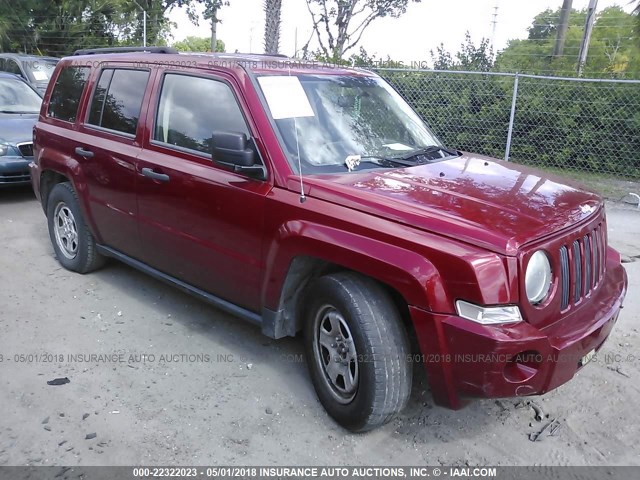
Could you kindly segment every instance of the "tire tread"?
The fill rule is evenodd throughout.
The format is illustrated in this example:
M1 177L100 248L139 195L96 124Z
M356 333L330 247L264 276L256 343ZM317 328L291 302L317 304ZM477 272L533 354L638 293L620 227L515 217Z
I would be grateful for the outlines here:
M86 246L86 255L79 251L76 261L73 266L62 265L66 268L82 274L90 273L102 267L106 260L97 250L96 242L85 221L80 208L80 201L77 193L70 182L61 182L52 188L49 195L49 199L53 198L57 195L62 195L56 190L61 189L66 190L71 196L70 206L73 210L79 237L83 236L81 244ZM50 215L55 203L50 200L48 202L49 207L48 211L48 215ZM52 234L51 239L55 249L55 240ZM63 260L58 253L59 261ZM49 223L53 220L48 219Z
M357 425L348 427L353 431L364 432L374 429L388 422L401 410L405 407L410 395L412 378L412 369L406 359L410 351L408 337L396 308L386 290L374 280L353 272L342 272L322 277L316 281L328 284L348 300L357 317L365 339L372 354L380 354L378 360L374 361L374 372L375 381L370 409Z

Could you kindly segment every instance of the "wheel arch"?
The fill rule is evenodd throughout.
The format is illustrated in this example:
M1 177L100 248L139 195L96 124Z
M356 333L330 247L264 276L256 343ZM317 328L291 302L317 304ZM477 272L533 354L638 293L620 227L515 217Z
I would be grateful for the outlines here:
M409 313L410 304L427 309L435 307L442 301L444 285L439 273L430 261L413 251L325 226L306 224L295 229L301 234L275 240L267 252L266 260L267 270L262 298L263 310L263 333L272 338L293 336L303 327L299 308L305 289L314 279L327 274L342 271L351 271L375 280L388 292L405 323L413 328ZM291 234L293 229L283 229Z
M46 216L48 205L48 198L51 191L58 183L69 182L76 192L78 196L81 210L85 221L90 231L98 241L100 238L99 233L93 216L88 204L88 194L87 185L79 165L74 161L70 164L65 162L62 167L45 158L40 158L40 170L39 191L41 204Z
M54 170L43 170L40 175L40 194L41 202L43 209L46 214L48 203L48 198L51 191L57 184L62 183L67 181L72 183L68 177L61 173Z

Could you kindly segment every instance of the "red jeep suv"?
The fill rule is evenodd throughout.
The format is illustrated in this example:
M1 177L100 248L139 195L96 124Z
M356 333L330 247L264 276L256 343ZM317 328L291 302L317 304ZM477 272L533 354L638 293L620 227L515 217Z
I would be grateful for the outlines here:
M117 259L257 325L271 339L302 334L312 380L321 403L335 420L352 431L365 431L386 423L405 405L410 395L413 364L425 366L436 403L458 409L467 398L540 395L568 381L600 348L615 324L628 285L619 254L608 246L604 202L594 194L525 167L445 147L400 96L376 74L357 69L323 68L291 59L253 55L178 54L170 49L158 48L79 52L59 62L49 85L34 132L33 187L46 213L51 241L59 262L67 269L85 274L101 266L106 256ZM411 350L409 338L416 337L420 352Z

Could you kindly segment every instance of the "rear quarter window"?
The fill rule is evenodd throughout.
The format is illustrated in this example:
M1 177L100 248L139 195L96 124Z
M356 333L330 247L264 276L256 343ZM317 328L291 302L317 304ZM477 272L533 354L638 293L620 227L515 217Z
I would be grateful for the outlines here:
M62 69L55 83L49 102L47 116L57 119L69 122L75 122L81 97L89 75L90 67L79 67L69 66Z

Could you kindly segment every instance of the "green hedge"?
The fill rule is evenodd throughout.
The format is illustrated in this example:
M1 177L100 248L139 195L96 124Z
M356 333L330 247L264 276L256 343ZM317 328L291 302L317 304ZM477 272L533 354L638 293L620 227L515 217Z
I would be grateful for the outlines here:
M640 178L640 83L613 83L583 82L553 79L520 77L510 156L512 161L534 165L577 170L635 178ZM380 75L387 79L426 121L445 144L460 149L504 158L514 85L514 76L403 71L377 71Z

